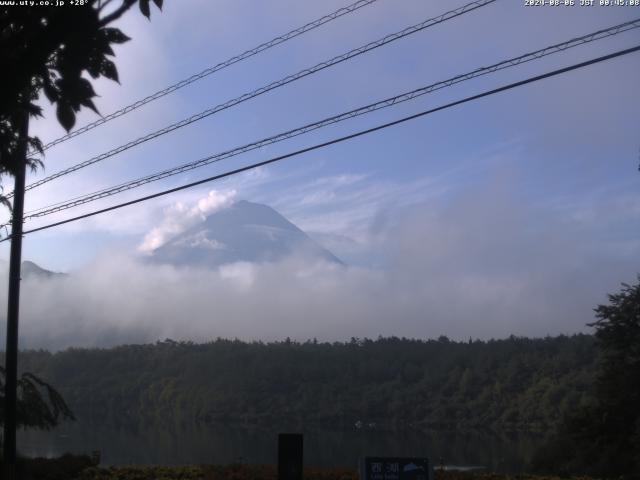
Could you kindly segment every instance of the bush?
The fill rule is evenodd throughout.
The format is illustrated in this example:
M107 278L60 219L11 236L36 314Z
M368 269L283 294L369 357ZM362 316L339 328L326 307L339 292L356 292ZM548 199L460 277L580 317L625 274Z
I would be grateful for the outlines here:
M17 477L21 480L67 480L75 478L84 470L88 468L96 465L96 461L89 456L85 455L78 455L66 454L58 458L19 458L17 465ZM0 463L0 480L4 480L4 465Z

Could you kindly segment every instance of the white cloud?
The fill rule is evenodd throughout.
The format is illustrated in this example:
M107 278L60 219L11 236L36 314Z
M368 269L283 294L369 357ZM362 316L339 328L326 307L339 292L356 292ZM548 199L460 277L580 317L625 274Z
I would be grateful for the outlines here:
M379 226L371 254L383 260L378 268L340 267L294 257L272 264L235 263L216 270L149 265L118 255L106 255L86 268L52 283L26 278L23 287L23 301L21 327L23 346L57 348L73 345L111 345L128 342L149 342L164 338L205 340L219 336L269 340L282 338L340 340L352 337L387 335L436 338L441 333L457 339L503 337L510 334L536 336L584 331L586 323L593 320L593 307L606 301L606 294L617 290L621 282L635 283L640 246L629 244L626 252L594 247L592 236L579 224L551 209L537 207L525 201L506 178L500 178L479 189L470 190L453 198L398 210ZM177 207L168 214L195 219L203 212L225 203L224 196L219 192L191 207ZM5 295L5 285L0 284L0 295Z
M190 236L183 238L175 244L188 247L199 247L208 249L213 250L221 250L226 248L225 244L214 239L208 239L205 231L200 231Z
M190 227L204 220L210 214L230 204L236 196L235 190L221 192L215 190L211 190L206 197L199 199L195 205L191 206L181 202L175 203L164 210L164 217L159 225L146 234L141 244L139 245L138 250L144 253L149 253L161 246L168 240L183 232Z
M219 269L219 275L222 280L229 280L233 282L244 291L248 290L254 283L256 278L256 266L249 262L237 262L232 264L222 265Z

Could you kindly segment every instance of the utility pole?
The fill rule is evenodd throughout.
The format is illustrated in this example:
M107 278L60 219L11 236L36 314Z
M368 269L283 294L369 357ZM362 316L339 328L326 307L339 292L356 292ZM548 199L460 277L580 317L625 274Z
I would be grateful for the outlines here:
M15 174L12 220L9 273L7 324L5 359L5 367L6 371L5 386L3 456L5 467L5 479L10 480L16 480L16 440L17 366L19 310L21 271L21 258L23 223L27 146L29 122L29 116L26 108L22 113L22 122L19 134L19 141L16 153L18 162Z

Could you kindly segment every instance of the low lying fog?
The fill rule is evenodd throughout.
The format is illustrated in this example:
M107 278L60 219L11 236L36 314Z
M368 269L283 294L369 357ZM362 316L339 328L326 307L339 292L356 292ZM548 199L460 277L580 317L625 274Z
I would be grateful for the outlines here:
M30 277L22 282L20 333L20 347L58 349L70 346L109 346L117 344L151 342L166 338L204 341L218 337L264 340L291 339L346 340L352 337L400 336L430 338L446 335L455 339L505 337L511 334L532 336L589 331L585 324L593 320L593 307L606 301L606 294L618 290L621 281L635 282L635 267L620 251L606 250L584 237L584 232L548 218L541 219L528 207L494 199L480 204L461 200L436 211L424 206L414 208L391 220L380 221L367 246L381 267L371 268L331 265L294 257L275 264L235 263L213 270L150 265L135 256L105 254L85 268L52 280ZM6 311L6 266L0 282L1 308Z

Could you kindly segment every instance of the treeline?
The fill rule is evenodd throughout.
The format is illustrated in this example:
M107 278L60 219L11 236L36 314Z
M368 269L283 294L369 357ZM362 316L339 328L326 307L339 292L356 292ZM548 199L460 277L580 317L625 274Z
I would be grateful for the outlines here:
M494 429L501 431L548 431L556 426L567 411L591 404L590 394L596 366L595 340L589 334L532 339L513 337L503 340L455 342L444 337L426 341L401 338L355 339L345 343L295 342L253 343L220 339L201 344L168 340L149 345L129 345L108 349L73 348L55 353L40 350L20 352L20 369L34 373L56 386L80 421L119 424L141 422L195 422L310 426L318 425L352 429L356 423L364 428Z

